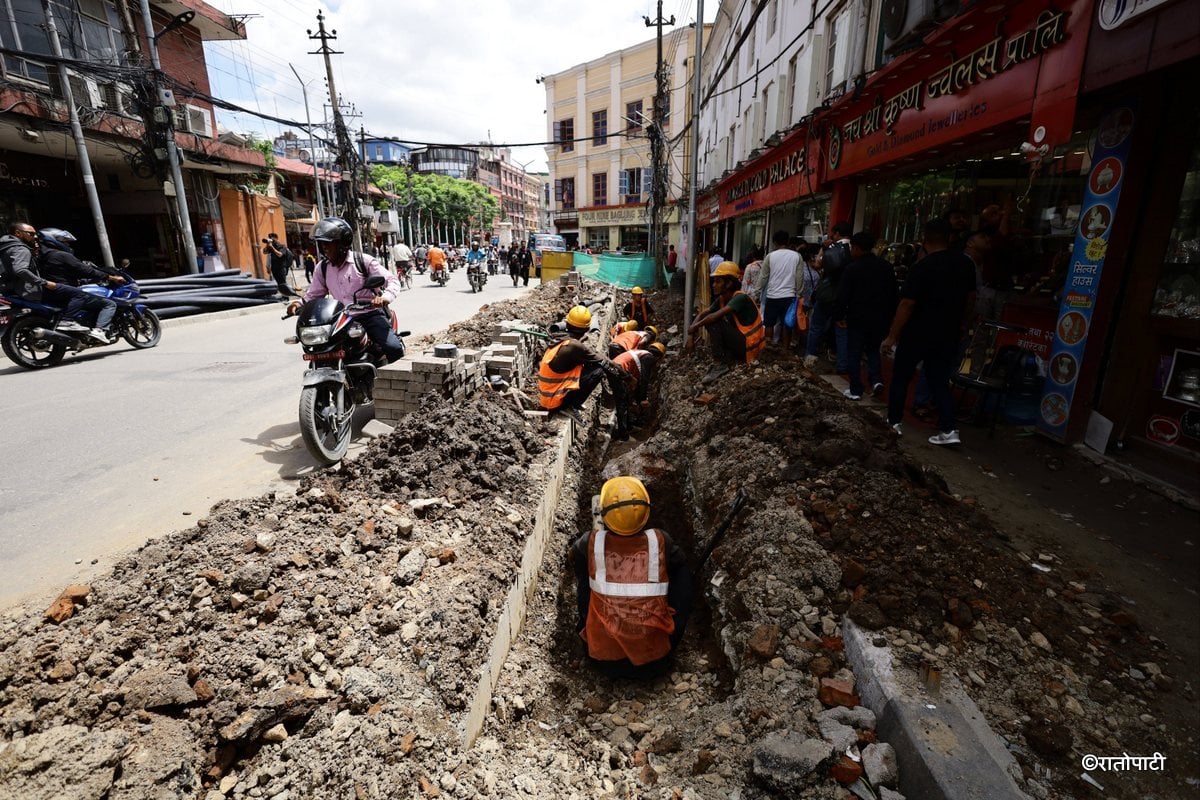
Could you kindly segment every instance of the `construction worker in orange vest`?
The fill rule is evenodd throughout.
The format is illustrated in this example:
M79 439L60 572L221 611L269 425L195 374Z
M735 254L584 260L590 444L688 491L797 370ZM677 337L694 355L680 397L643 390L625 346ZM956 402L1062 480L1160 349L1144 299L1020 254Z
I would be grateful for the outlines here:
M608 350L609 357L614 358L622 352L637 349L644 349L650 344L657 340L658 329L651 325L642 330L627 330L611 338Z
M640 327L635 320L625 320L616 323L610 332L610 340L626 332L635 331Z
M630 408L635 401L641 406L646 402L649 388L657 364L665 355L665 345L659 342L653 342L644 349L635 349L618 354L612 361L624 371L634 380L633 387L624 393L623 397L618 400L616 407L616 430L625 432L625 436L619 436L614 432L614 438L622 439L627 438L630 425Z
M692 578L683 552L664 531L647 527L651 509L648 491L638 478L623 476L607 480L600 492L600 526L578 538L570 548L577 580L578 630L586 645L588 657L605 671L622 676L652 676L664 673L669 667L669 655L681 640L692 605Z
M654 312L646 298L643 289L639 286L634 286L631 291L631 299L624 307L623 312L626 317L637 322L639 328L644 328L652 321Z
M582 422L577 410L601 381L606 378L610 389L618 399L623 394L626 374L621 368L584 345L581 340L589 332L592 319L592 313L584 306L574 306L568 313L565 320L567 336L552 343L544 353L539 366L538 383L540 406L550 411L561 410L571 415L578 422Z
M713 355L718 363L701 379L704 385L710 384L726 373L737 363L753 363L765 345L765 334L762 317L753 299L741 289L740 270L735 262L725 261L718 265L710 277L712 283L714 299L709 309L695 320L688 330L688 353L694 348L696 334L703 328L708 328Z

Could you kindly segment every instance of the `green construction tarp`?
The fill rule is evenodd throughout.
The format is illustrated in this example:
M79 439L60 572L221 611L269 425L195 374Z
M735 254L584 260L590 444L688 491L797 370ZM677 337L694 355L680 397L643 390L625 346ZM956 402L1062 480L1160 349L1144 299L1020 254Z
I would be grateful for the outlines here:
M655 268L654 259L643 254L635 255L621 255L606 253L599 255L589 255L585 253L576 252L574 256L574 269L585 277L614 285L623 288L630 288L634 286L653 287L655 283Z

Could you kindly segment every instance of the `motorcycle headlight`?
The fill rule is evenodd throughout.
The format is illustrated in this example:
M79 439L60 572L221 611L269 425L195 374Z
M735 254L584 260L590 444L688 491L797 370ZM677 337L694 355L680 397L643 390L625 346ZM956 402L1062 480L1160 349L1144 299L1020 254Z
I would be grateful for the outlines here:
M365 332L364 328L358 323L352 323L347 330L347 335L352 338L361 338Z
M300 328L300 340L303 345L318 345L327 343L330 338L332 330L332 325L323 325Z

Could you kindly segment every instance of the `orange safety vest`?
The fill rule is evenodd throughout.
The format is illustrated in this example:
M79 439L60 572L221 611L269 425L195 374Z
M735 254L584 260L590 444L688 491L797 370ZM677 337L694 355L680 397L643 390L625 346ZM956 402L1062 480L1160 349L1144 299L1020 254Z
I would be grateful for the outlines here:
M627 351L639 348L643 342L646 335L644 331L629 331L612 337L610 344L615 344Z
M612 359L614 363L636 379L640 381L644 372L642 365L643 360L649 353L649 351L638 349L634 350L628 350L619 354Z
M578 365L566 373L557 373L549 366L561 347L567 343L569 339L557 343L549 347L545 352L540 363L538 379L539 401L542 407L549 410L557 409L562 404L564 396L569 392L579 387L583 368L582 364Z
M746 363L753 363L765 345L765 333L763 321L761 314L758 310L757 304L755 304L756 314L756 321L748 326L742 324L736 314L732 315L736 326L740 333L744 336L746 344ZM744 292L739 291L734 294L735 298L738 294L749 296ZM753 304L753 298L750 299Z
M588 564L590 596L587 618L582 634L591 657L603 661L627 659L634 665L642 665L665 657L671 650L670 637L675 628L673 614L667 600L668 574L665 536L652 527L631 536L619 536L601 528L590 533Z

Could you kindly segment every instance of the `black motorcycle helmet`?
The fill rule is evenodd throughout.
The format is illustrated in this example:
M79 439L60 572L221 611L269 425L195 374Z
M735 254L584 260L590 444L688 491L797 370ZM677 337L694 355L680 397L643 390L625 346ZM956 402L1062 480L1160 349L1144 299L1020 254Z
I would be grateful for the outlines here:
M320 220L314 227L312 237L319 245L323 243L334 243L336 247L337 259L340 263L350 251L353 238L353 230L346 221L338 217L327 217Z
M44 228L37 231L39 240L44 248L61 250L69 253L73 253L73 245L77 240L70 232L63 229L55 228Z

